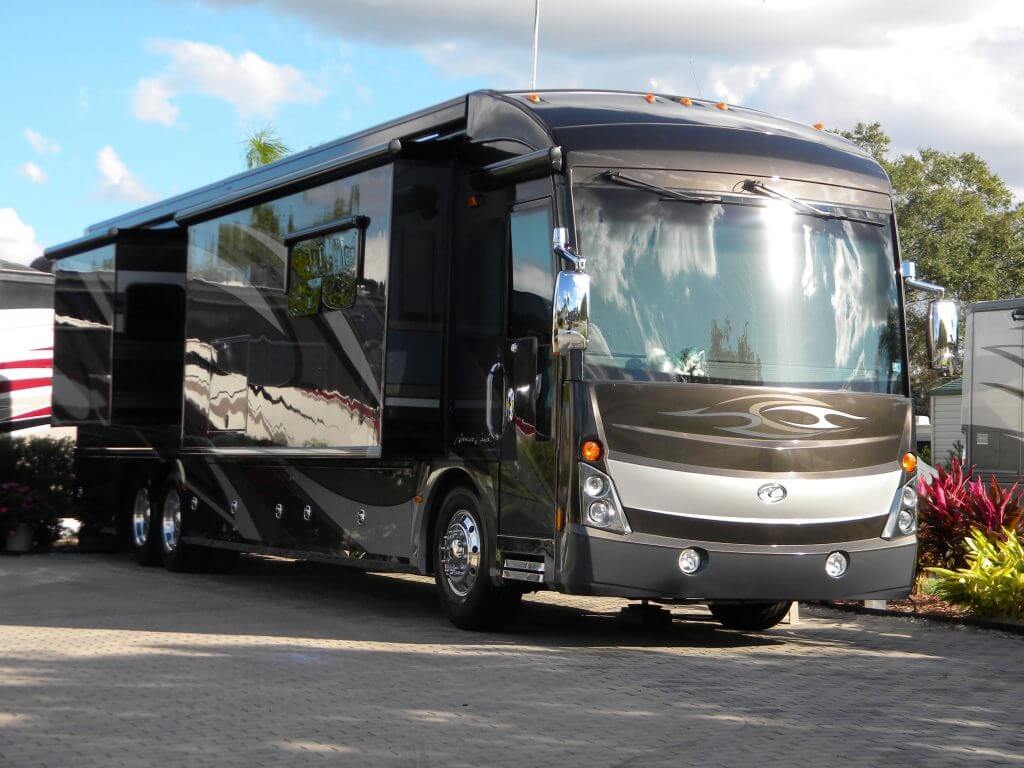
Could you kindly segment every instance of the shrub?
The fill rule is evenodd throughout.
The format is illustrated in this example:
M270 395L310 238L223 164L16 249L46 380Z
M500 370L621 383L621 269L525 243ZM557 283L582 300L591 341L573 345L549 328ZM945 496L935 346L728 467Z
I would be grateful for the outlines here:
M0 530L5 534L22 522L32 525L36 530L36 544L47 547L57 536L59 518L71 514L74 507L73 489L74 481L72 469L74 444L70 439L24 438L15 439L8 436L0 436Z
M962 543L974 529L979 529L994 540L1001 539L1004 528L1024 531L1024 518L1021 511L1022 493L1017 484L1005 489L992 476L987 484L970 469L965 472L959 460L953 458L948 470L937 466L938 476L930 481L921 476L918 483L920 523L919 532L919 559L922 566L933 566L951 569L964 566L965 554Z
M933 585L933 593L947 601L967 606L979 616L1005 618L1024 618L1024 547L1016 531L1004 528L1001 538L993 539L989 532L974 528L963 543L966 554L966 567L955 570L934 567L926 569L937 577Z

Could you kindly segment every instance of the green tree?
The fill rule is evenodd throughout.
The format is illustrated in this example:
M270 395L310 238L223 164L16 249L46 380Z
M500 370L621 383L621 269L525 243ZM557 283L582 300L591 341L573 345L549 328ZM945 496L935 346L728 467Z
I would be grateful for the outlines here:
M879 123L858 123L853 129L836 132L856 143L878 160L892 179L902 259L916 261L919 277L945 286L950 297L959 300L962 310L972 302L1024 295L1024 206L1016 203L1007 185L980 156L970 152L957 154L927 148L894 157L890 155L891 140ZM938 382L942 375L928 369L925 329L925 310L929 296L910 291L907 298L913 393L919 409L928 407L924 393Z
M278 135L275 129L269 126L259 129L251 129L243 141L245 162L248 170L278 160L290 153L290 149Z

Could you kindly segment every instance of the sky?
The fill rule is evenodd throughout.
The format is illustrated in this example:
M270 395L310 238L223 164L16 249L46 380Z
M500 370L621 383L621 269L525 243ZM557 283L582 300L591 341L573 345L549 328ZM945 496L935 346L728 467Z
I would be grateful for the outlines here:
M0 258L28 263L47 247L79 236L87 225L243 170L242 140L248 131L272 125L293 150L313 146L474 89L529 87L534 0L106 0L101 4L61 1L0 0L0 221ZM840 127L879 120L900 152L923 147L979 153L1024 199L1024 27L1024 3L1014 0L689 0L542 0L538 88L614 88L716 98L802 121Z

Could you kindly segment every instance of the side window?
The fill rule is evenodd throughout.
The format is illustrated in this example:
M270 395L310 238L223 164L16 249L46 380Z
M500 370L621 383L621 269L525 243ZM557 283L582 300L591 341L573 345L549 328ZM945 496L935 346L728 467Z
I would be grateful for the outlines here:
M545 200L540 204L532 204L513 210L510 216L510 234L512 257L512 273L511 300L509 318L509 338L535 336L541 345L550 344L553 287L552 221L549 202Z
M347 309L354 305L363 265L363 233L368 222L365 217L353 217L316 228L316 232L298 233L290 239L288 306L289 317L309 316L329 311Z

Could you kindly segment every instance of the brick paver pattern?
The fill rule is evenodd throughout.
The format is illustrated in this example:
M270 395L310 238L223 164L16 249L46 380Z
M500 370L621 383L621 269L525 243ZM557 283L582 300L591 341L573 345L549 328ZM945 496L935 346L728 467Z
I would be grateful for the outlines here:
M805 607L802 622L757 635L722 630L699 608L676 608L670 627L638 629L616 621L623 602L542 594L530 597L516 620L503 633L477 634L458 631L441 614L429 579L375 575L282 560L246 559L234 575L187 575L140 567L123 557L56 554L0 559L0 766L161 766L447 766L770 766L941 766L1024 765L1024 639L999 633L951 628L908 619L855 616Z

